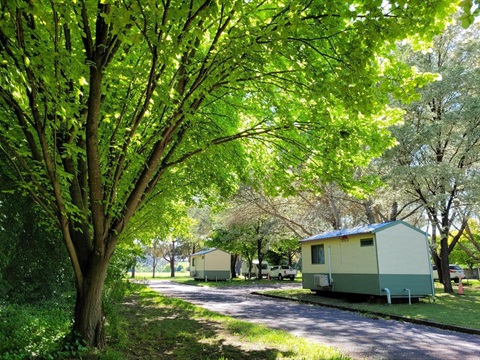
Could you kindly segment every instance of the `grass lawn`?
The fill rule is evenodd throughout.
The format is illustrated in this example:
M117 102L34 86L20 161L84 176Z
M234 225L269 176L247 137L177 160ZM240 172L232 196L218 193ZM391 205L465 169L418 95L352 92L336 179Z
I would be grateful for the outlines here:
M426 320L448 325L452 325L470 328L480 330L480 282L477 280L464 280L463 285L464 295L458 295L457 283L454 286L455 293L451 294L443 292L443 285L435 282L436 296L435 303L430 299L421 299L419 303L410 304L391 304L352 303L342 299L325 297L317 295L308 290L301 289L295 290L281 290L263 291L262 293L321 304L327 305L347 307L354 310L370 311L390 315L402 316L413 319Z
M250 359L349 359L334 349L316 344L281 331L269 329L267 327L233 319L201 308L184 301L163 296L141 285L135 285L135 289L118 308L115 321L108 325L109 345L107 349L95 352L83 357L85 359Z

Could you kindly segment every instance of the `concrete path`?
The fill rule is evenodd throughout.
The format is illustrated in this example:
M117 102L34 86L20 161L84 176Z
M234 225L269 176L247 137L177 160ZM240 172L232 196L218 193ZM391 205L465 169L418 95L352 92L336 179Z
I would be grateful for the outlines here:
M355 359L426 359L457 360L480 360L480 336L466 334L419 325L389 320L367 318L352 312L278 299L274 299L251 294L252 291L260 291L268 287L257 287L213 288L185 285L163 280L151 280L147 286L165 295L182 299L213 311L244 320L264 324L273 328L285 330L295 335L304 337L316 342L336 348ZM275 284L267 288L286 287L300 287L299 284L291 284L286 281L284 285Z

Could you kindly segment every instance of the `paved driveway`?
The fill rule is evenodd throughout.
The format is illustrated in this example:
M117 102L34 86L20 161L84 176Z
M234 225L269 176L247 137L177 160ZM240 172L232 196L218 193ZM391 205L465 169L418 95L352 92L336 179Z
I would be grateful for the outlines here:
M351 312L254 295L250 292L265 289L260 287L212 288L179 284L162 280L150 280L149 286L160 293L185 300L213 311L252 322L261 323L274 328L285 330L295 335L304 337L322 344L331 346L356 359L407 359L480 360L480 336L461 333L391 320L371 319ZM285 283L284 285L273 285L269 287L299 287L298 284Z

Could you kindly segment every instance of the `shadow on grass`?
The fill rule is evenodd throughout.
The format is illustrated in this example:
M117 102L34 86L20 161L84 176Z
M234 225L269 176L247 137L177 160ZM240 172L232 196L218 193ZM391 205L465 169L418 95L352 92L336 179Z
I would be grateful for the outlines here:
M276 359L280 357L293 357L293 353L251 344L231 334L222 324L207 317L198 316L198 311L193 305L165 298L159 298L149 293L141 293L127 298L118 315L122 319L123 335L110 342L110 348L123 359Z

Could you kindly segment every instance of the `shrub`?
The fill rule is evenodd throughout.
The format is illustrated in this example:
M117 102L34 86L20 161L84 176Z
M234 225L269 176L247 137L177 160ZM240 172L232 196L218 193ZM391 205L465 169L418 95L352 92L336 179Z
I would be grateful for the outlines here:
M66 347L67 341L62 341L69 335L72 325L72 304L50 302L48 303L32 305L28 304L18 305L13 306L4 304L0 305L1 318L0 325L0 359L8 360L13 359L18 360L22 359L41 358L51 359L64 357L66 355L70 356L80 354L78 353L87 349L82 346L78 346L75 350L70 346Z

